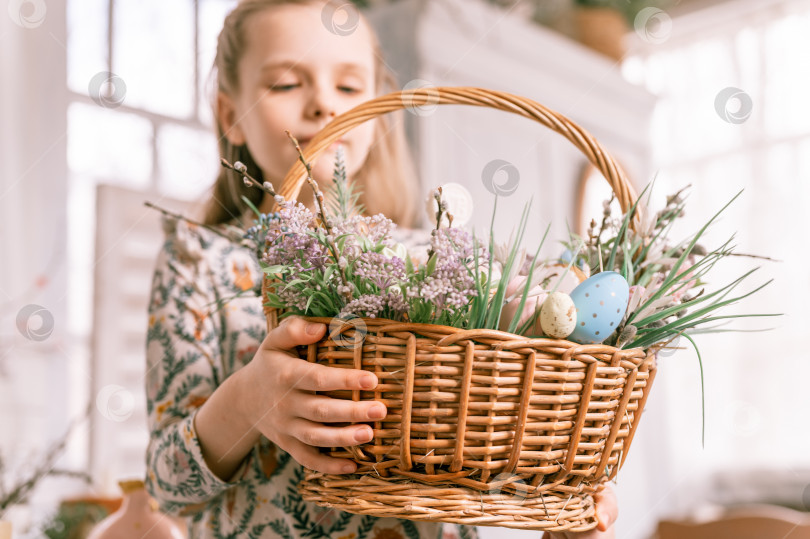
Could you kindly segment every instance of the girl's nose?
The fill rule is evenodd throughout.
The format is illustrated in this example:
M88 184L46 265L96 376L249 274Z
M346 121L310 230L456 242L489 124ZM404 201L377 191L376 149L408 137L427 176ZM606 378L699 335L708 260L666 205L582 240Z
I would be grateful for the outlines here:
M336 114L335 108L328 92L329 91L319 88L315 88L308 104L306 113L311 117L319 119L326 118L331 120Z

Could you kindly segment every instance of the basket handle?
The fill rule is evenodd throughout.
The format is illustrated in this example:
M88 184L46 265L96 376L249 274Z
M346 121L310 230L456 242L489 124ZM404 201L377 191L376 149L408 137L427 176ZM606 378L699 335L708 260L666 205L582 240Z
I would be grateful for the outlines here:
M623 212L627 212L637 198L637 194L619 165L607 151L585 130L564 116L549 109L530 99L499 91L473 87L428 87L390 93L365 102L337 117L323 128L310 142L303 154L307 162L312 162L334 142L351 129L382 114L398 110L426 105L457 104L488 107L514 113L534 120L562 135L581 151L594 166L602 173L614 192ZM299 159L284 178L279 194L289 200L297 198L306 179L306 169Z

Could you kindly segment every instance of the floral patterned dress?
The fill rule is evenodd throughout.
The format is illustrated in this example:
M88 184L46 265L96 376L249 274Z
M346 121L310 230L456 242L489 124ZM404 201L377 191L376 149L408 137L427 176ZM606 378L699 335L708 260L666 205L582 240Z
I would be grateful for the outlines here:
M304 468L264 436L243 461L229 482L222 481L206 466L194 425L196 411L226 378L251 360L267 332L260 299L255 292L261 286L261 272L253 253L212 232L174 219L165 219L166 240L156 262L149 309L146 392L150 440L147 452L147 489L165 513L186 516L190 538L318 538L322 537L346 539L478 538L474 527L357 515L315 505L300 498L297 487L304 474ZM400 235L396 240L410 244L420 234Z

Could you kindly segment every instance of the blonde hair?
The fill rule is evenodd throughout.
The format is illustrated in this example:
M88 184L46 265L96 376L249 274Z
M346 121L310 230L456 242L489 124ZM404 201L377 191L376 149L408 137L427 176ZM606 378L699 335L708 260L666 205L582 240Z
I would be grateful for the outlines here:
M374 141L363 164L351 180L363 191L360 200L368 214L382 213L399 225L408 227L414 224L418 187L415 169L406 138L402 111L377 117L374 133ZM266 9L284 5L302 5L314 3L319 0L242 0L226 18L219 37L213 72L216 82L214 97L218 91L233 96L239 90L238 65L246 46L245 26L252 16ZM223 168L212 189L212 195L204 211L203 222L210 225L224 223L240 217L247 208L243 196L259 208L264 194L260 189L245 186L236 174ZM229 143L217 118L220 155L232 163L239 161L245 164L250 174L263 182L262 173L245 145L236 146ZM397 90L396 78L383 62L379 42L372 29L371 36L375 59L375 93L380 95Z

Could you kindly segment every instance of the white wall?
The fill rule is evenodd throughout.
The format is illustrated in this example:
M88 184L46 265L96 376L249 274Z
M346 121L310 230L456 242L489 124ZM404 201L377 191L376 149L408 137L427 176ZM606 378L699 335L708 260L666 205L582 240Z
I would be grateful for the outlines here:
M6 459L7 476L24 472L37 462L48 445L64 433L71 419L83 411L69 407L68 392L86 383L86 364L75 360L66 330L66 277L67 227L66 212L67 180L66 145L66 31L64 2L4 2L0 14L0 196L0 451ZM78 467L83 465L84 450L79 435L66 457L59 462L59 467ZM41 333L41 337L27 335L17 327L17 317L30 305L38 305L46 309L28 317L28 331ZM44 508L54 489L42 489L40 499ZM21 16L13 8L19 4L23 7ZM19 522L27 520L18 510Z

